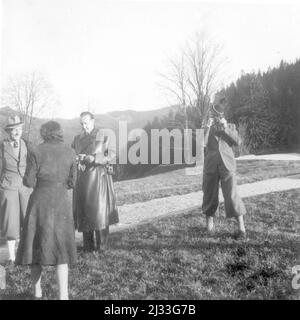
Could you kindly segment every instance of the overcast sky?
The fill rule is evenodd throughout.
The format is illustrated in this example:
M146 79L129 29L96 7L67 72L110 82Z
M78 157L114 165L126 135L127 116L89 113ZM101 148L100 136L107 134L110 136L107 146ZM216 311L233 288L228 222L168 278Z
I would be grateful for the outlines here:
M2 64L1 80L3 84L8 76L18 73L39 70L44 73L53 85L63 105L57 116L69 118L77 116L89 104L98 113L116 110L129 109L141 110L154 109L165 106L172 102L159 87L159 73L165 69L167 58L176 54L190 36L204 28L220 42L224 44L224 53L229 59L226 77L227 82L234 80L240 75L241 70L248 71L266 70L270 66L277 66L281 59L292 61L300 57L300 5L295 1L245 1L217 1L213 4L208 4L203 1L128 1L72 0L2 0Z

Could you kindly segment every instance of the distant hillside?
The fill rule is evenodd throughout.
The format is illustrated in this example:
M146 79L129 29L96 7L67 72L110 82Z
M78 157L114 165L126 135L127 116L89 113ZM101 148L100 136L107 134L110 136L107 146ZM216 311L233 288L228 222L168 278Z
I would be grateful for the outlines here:
M127 120L128 122L128 128L132 129L133 128L144 128L148 121L152 121L155 117L161 118L168 115L171 110L175 111L174 112L178 110L180 108L177 106L172 106L170 107L166 107L155 110L143 111L126 110L124 111L116 111L107 113L107 115L109 115L115 119L118 120Z
M155 110L145 111L136 111L132 110L118 111L111 112L103 114L96 114L95 117L96 127L109 128L115 130L116 134L118 134L118 122L121 120L128 120L128 129L138 128L142 128L146 125L148 121L152 121L156 117L161 118L167 115L171 110L175 111L178 110L178 106L174 106L170 107L167 107ZM78 118L68 119L63 119L57 118L53 120L57 120L62 126L64 131L65 141L67 144L71 144L74 136L79 133L81 129ZM1 125L0 139L2 139L4 135L3 129L5 125L6 119L9 116L16 114L17 112L8 107L4 108L0 108L0 127ZM39 137L39 129L42 124L49 119L33 118L31 140L37 142Z

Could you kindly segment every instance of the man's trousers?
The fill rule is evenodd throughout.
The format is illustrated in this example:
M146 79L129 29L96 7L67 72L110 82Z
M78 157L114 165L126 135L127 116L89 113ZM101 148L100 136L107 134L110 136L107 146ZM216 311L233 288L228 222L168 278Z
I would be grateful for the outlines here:
M204 170L203 177L203 202L202 207L203 213L207 216L215 216L219 203L219 187L220 181L224 199L226 217L229 218L233 217L237 217L246 213L246 210L244 204L237 191L237 186L236 177L234 172L228 171L221 159L220 160L215 171L205 172Z

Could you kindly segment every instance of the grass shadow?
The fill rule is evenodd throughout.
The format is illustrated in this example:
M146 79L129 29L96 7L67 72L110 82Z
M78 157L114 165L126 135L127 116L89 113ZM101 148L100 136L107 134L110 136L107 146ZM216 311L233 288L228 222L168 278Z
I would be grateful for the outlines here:
M0 300L34 300L33 294L29 292L17 293L10 292L6 293L0 294Z

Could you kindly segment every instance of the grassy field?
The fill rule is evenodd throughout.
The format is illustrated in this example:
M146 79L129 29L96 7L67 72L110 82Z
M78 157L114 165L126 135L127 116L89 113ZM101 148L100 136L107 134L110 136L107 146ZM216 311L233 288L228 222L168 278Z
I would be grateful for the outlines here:
M186 194L191 192L195 192L201 190L202 175L194 175L190 176L185 174L185 169L182 169L174 171L138 179L116 182L115 184L115 188L117 196L118 205L139 202L174 195ZM238 184L250 183L267 179L295 174L300 174L300 161L282 161L260 160L245 160L237 162L237 172Z
M237 242L230 237L235 226L233 221L224 220L224 207L221 206L214 236L208 236L204 229L204 218L198 209L178 216L159 219L147 224L138 226L132 229L112 234L109 252L91 254L86 254L79 248L78 264L70 270L70 299L297 299L298 292L293 291L291 284L292 277L291 268L297 264L297 250L299 250L299 227L296 222L299 222L300 202L300 189L285 192L273 193L245 199L248 212L246 218L249 237L249 242ZM30 291L29 272L28 268L18 267L7 272L7 290L0 292L0 299L29 299ZM44 299L57 299L57 292L54 268L46 268L43 280Z

